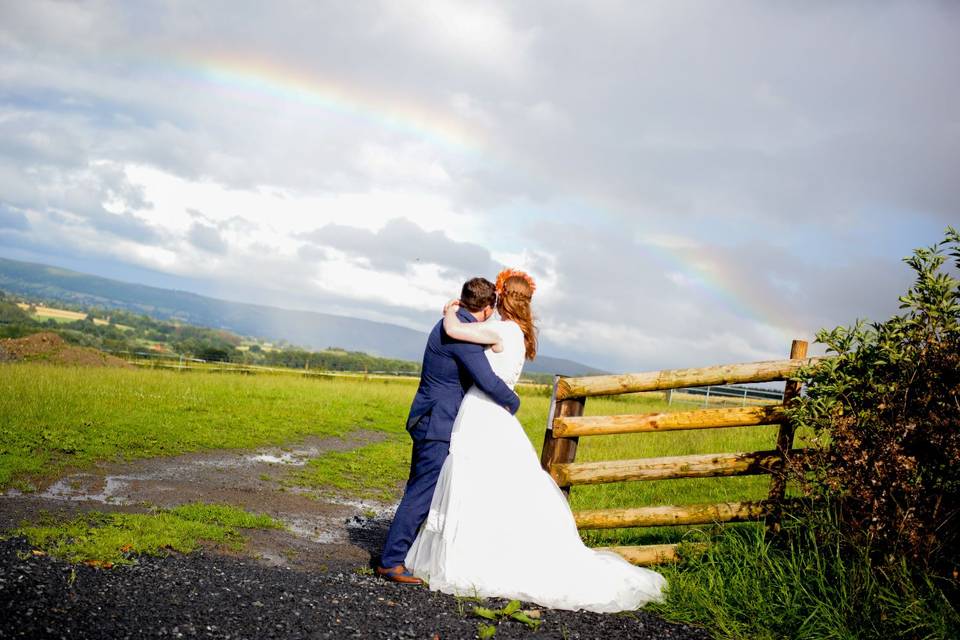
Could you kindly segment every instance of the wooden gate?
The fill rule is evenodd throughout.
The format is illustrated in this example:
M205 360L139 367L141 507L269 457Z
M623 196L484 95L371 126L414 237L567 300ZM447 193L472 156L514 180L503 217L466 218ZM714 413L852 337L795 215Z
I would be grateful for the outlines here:
M540 463L568 496L572 485L764 474L772 474L768 497L763 501L651 506L623 509L604 509L574 512L579 529L595 529L707 524L766 519L769 526L778 530L780 510L785 491L784 456L799 454L793 448L794 428L786 418L785 408L800 392L800 383L788 380L802 367L817 362L822 358L806 358L807 342L794 339L788 360L747 363L692 369L667 370L643 373L555 379ZM775 449L767 451L720 453L579 463L575 461L579 437L584 436L767 425L780 424ZM783 404L679 412L610 416L583 416L586 399L592 397L713 385L767 382L787 380ZM609 547L635 564L653 564L677 559L677 544Z

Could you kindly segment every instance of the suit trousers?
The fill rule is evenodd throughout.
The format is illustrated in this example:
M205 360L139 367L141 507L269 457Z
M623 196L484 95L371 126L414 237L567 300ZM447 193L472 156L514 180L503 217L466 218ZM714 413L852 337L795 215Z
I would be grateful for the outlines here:
M381 558L380 565L384 567L392 567L403 563L421 525L427 517L434 492L442 466L449 452L450 441L414 438L410 471L405 491L388 532Z

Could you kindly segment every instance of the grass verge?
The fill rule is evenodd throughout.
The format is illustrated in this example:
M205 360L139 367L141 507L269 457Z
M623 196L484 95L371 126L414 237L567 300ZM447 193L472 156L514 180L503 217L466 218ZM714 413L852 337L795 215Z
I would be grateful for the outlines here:
M895 638L947 639L960 637L960 618L937 584L904 564L880 571L871 566L865 555L843 553L840 549L819 543L807 532L798 527L791 532L790 541L777 545L765 536L761 525L729 526L714 536L706 550L691 554L682 564L656 568L665 574L670 584L666 603L647 606L673 621L704 626L717 639L761 639L802 638L891 640Z
M165 555L171 552L188 553L197 549L202 541L217 543L238 551L246 541L240 529L283 528L282 523L266 515L249 513L231 506L194 503L150 514L101 513L84 514L64 523L45 522L35 525L25 525L12 532L12 536L23 536L35 547L55 557L72 562L85 562L105 567L131 563L135 555Z

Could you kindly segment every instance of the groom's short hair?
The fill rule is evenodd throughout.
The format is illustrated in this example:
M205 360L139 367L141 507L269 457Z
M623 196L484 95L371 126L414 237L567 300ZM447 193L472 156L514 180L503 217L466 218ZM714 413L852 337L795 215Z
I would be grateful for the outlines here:
M496 290L494 284L482 277L478 277L469 280L464 284L461 292L460 301L462 305L472 312L477 312L489 305L494 305L496 301Z

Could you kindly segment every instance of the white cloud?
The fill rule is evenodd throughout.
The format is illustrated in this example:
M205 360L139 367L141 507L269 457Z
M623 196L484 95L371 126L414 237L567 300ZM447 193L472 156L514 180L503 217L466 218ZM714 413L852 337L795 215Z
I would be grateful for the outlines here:
M483 71L501 78L520 79L528 66L527 52L536 35L535 30L518 27L504 11L509 5L467 2L456 0L412 0L408 2L384 2L381 6L380 29L400 35L414 47L422 48L432 55L465 63L470 69Z
M271 242L292 254L301 243L295 237L324 225L347 221L352 226L373 231L381 229L391 220L405 217L427 231L443 231L455 239L468 238L476 234L477 219L453 208L450 202L440 194L416 190L382 190L323 194L305 193L279 188L235 189L210 181L192 181L144 166L128 166L126 172L129 180L141 187L145 197L153 203L152 210L144 214L169 228L185 230L193 220L188 210L201 211L210 222L223 222L241 219L246 230L237 240L241 242Z

